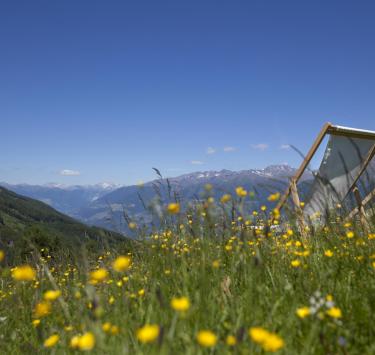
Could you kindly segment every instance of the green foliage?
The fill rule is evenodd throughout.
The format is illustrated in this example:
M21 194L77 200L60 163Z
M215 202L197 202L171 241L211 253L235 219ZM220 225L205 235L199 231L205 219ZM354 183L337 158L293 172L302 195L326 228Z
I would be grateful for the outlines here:
M312 227L303 237L298 231L295 215L289 214L277 228L278 211L267 212L266 208L250 212L242 197L230 197L217 204L210 194L184 212L174 208L163 214L159 225L150 233L142 226L133 225L133 232L142 242L129 243L122 239L110 240L106 231L85 227L45 206L13 195L0 199L2 216L0 230L6 258L2 261L0 292L0 347L4 353L12 354L53 352L59 354L78 353L79 349L72 348L72 339L90 331L95 339L93 354L263 354L268 347L249 336L249 328L258 327L266 328L268 341L275 342L275 334L280 338L278 354L375 354L375 336L375 236L355 221L346 222L339 216L333 216L329 225ZM18 281L9 266L26 262L37 271L33 281ZM37 309L48 290L60 290L62 295L56 300L48 301L52 310L43 315ZM149 324L157 326L158 334L145 344L137 335L138 329ZM201 330L210 330L217 338L208 349L196 339ZM131 256L132 266L121 273L113 263L118 255ZM191 305L184 313L171 307L171 299L185 296ZM53 334L58 334L59 340L50 351L42 343ZM236 345L227 344L228 335L235 339ZM40 214L29 210L30 206L41 209Z
M48 352L43 347L44 340L54 333L61 337L52 351L61 354L79 352L70 347L71 339L88 331L93 333L96 340L93 354L230 354L263 354L262 346L251 339L248 333L250 327L262 327L282 338L285 344L277 353L284 354L373 354L375 333L375 234L365 234L359 224L339 222L303 237L286 220L278 232L273 232L269 227L266 213L261 211L255 220L237 213L216 214L218 207L205 204L187 214L166 215L164 228L149 235L143 235L144 242L136 244L118 244L115 249L110 246L101 252L78 247L73 261L67 261L65 247L54 248L52 241L42 230L32 228L29 235L38 246L35 250L32 265L38 270L37 281L23 282L11 280L9 269L4 268L0 290L1 305L0 320L0 346L5 353L19 354L31 350L36 353ZM62 293L61 297L52 303L52 313L44 317L35 317L35 305L43 299L44 291L58 288ZM156 324L159 328L159 337L145 345L137 339L137 330L146 324ZM205 329L212 331L219 339L212 348L204 348L196 341L198 332ZM132 267L124 272L116 272L112 265L118 254L132 255ZM185 313L179 313L170 307L172 298L186 296L192 305ZM94 285L90 280L90 272L98 268L106 269L109 275ZM309 314L301 319L295 311L306 306ZM225 341L228 335L234 335L237 345L229 346ZM40 319L40 324L32 326L34 319ZM333 308L338 317L330 315ZM239 204L235 211L242 210Z

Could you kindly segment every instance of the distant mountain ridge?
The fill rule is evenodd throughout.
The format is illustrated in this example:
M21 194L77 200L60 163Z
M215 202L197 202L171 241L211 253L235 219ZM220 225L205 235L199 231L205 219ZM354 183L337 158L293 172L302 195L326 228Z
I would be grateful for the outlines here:
M255 193L255 198L250 202L252 208L256 208L263 204L268 204L267 198L271 192L284 191L291 176L295 175L296 169L285 164L269 166L263 169L253 169L238 171L232 171L224 169L219 171L200 171L164 179L159 178L139 186L134 185L118 187L112 186L73 186L67 187L19 185L5 185L10 189L18 193L46 202L58 210L91 225L98 226L121 232L127 231L127 227L123 217L124 212L137 222L142 223L149 223L152 217L146 208L156 199L158 190L163 201L168 201L168 182L173 193L178 195L184 205L192 200L199 198L206 184L211 184L213 188L213 194L215 198L220 198L222 194L227 193L233 194L237 186L242 186L246 189ZM312 174L307 171L301 180L312 180Z
M234 194L237 186L242 186L246 189L255 193L254 199L248 202L250 208L258 208L261 204L269 205L268 197L270 193L277 191L283 192L286 188L290 178L297 170L287 165L273 165L263 169L254 169L239 171L222 170L218 171L203 171L186 174L176 177L151 181L141 186L125 186L106 194L79 211L82 220L86 223L101 226L120 231L126 230L126 224L123 217L124 212L137 222L142 223L150 223L152 219L151 214L144 209L153 203L159 194L164 202L170 200L168 193L168 183L173 194L177 195L184 205L193 200L199 199L206 184L213 185L213 195L217 200L225 193ZM309 171L303 175L302 182L312 180L312 175Z

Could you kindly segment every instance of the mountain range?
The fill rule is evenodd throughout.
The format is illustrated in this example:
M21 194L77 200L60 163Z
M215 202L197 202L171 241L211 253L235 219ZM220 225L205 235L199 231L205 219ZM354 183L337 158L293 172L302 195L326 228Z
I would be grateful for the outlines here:
M65 186L53 184L43 185L13 185L2 183L0 184L16 193L42 201L56 209L87 224L102 227L123 233L127 231L127 224L124 218L124 214L137 223L149 223L153 218L149 208L165 204L177 198L185 205L191 201L201 198L207 184L212 185L212 196L218 199L225 193L233 194L237 186L242 186L249 191L254 191L254 198L248 202L248 208L258 208L261 204L269 205L267 197L276 191L284 191L291 176L295 175L296 169L287 165L272 165L262 169L253 169L238 171L223 170L217 171L203 171L191 173L171 178L163 178L157 168L158 178L141 186L122 186L107 184L102 184L87 186ZM302 185L312 179L312 174L306 171L302 180ZM302 188L302 192L306 189Z

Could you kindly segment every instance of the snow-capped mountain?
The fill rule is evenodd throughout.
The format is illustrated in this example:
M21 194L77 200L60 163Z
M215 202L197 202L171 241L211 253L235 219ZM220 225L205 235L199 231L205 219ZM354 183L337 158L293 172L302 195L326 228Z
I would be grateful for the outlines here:
M136 186L125 186L106 194L79 211L79 215L86 223L115 229L120 231L124 229L123 211L137 221L143 221L150 222L151 216L146 209L158 194L164 202L169 200L169 190L172 196L176 193L184 204L199 198L206 184L211 184L213 188L213 196L218 199L225 193L233 194L237 186L242 186L247 190L255 192L255 198L250 202L255 209L262 204L268 204L267 198L271 192L285 190L291 176L295 175L296 169L286 165L275 165L262 169L254 169L239 171L222 170L218 171L200 171L166 179L159 179L146 183L142 187ZM306 171L301 181L311 180L313 176Z

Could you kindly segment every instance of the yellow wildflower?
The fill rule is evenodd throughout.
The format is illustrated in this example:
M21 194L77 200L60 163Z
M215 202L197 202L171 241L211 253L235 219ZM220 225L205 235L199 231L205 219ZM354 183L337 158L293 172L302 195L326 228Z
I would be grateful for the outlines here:
M129 229L134 230L137 228L137 224L134 222L130 222L128 226L129 226Z
M326 312L330 317L335 318L340 318L342 317L342 313L340 308L337 307L333 307L331 308Z
M300 266L301 265L301 261L299 260L295 260L291 261L291 266L296 268Z
M224 204L225 203L229 202L231 199L231 195L229 194L225 194L221 197L220 202Z
M310 315L311 311L310 313L310 308L308 307L300 307L302 308L298 308L296 311L297 316L301 318L304 318Z
M171 302L171 306L174 310L179 312L183 312L187 311L190 307L190 302L188 298L186 297L183 297L179 298L172 298Z
M280 198L280 194L279 192L275 192L277 193L271 194L269 195L268 200L269 201L274 202L272 201L276 201Z
M12 278L18 281L31 281L35 280L36 276L36 272L35 269L28 265L21 265L23 266L14 267L16 268L12 269Z
M150 324L152 325L146 325L141 328L137 330L137 337L140 342L145 343L149 343L154 341L158 338L160 330L158 325Z
M49 301L53 301L57 299L61 295L61 291L59 290L48 290L50 291L46 291L43 296L44 300Z
M40 319L36 319L32 321L32 324L35 328L40 325L41 322Z
M89 351L93 349L95 345L95 338L94 334L90 332L86 332L86 333L79 337L78 342L78 348L83 351Z
M333 256L333 252L330 250L326 250L324 253L324 255L328 257L332 257Z
M197 336L197 340L200 345L204 347L212 347L216 345L217 341L217 337L212 331L206 330L202 330L198 332Z
M103 268L100 268L91 272L90 273L90 283L94 284L105 281L106 280L108 276L108 272L107 270Z
M2 262L4 260L5 256L5 252L2 250L0 250L0 262Z
M105 322L102 326L102 330L105 332L109 332L112 326L110 322Z
M112 264L113 269L118 272L123 272L127 270L130 267L131 263L131 258L127 256L118 256Z
M348 231L346 234L347 238L353 238L354 236L354 232L352 231Z
M247 192L242 186L238 186L235 191L236 191L236 193L239 197L243 198L241 197L245 197L247 196Z
M264 350L267 351L271 352L275 352L284 347L284 342L282 338L275 334L270 333L266 340L264 341L262 345Z
M50 348L56 345L60 339L60 336L57 334L53 334L44 341L43 346L46 348Z
M51 305L50 303L46 301L42 301L42 302L37 303L34 309L34 317L37 318L45 317L51 313Z
M44 342L44 347L49 348L55 346L58 342L60 338L58 334L54 334L47 338Z
M220 264L219 260L214 260L212 263L212 267L217 268L221 267L220 266Z
M70 343L70 347L77 349L79 345L79 343L80 337L78 336L73 336L75 337L71 338Z
M168 212L171 214L178 214L180 211L180 207L179 203L170 203L167 208Z
M263 348L265 351L274 352L280 349L284 346L284 342L282 338L277 335L266 330L260 327L253 327L249 329L249 335L252 340L256 343L260 344Z
M279 219L280 217L280 213L279 209L275 208L274 210L273 208L273 215L275 219Z
M120 330L118 326L114 325L113 324L110 330L110 332L112 335L116 335L118 334Z
M251 339L255 342L260 344L264 342L269 333L268 332L268 331L260 327L253 327L249 329L249 335Z
M232 346L236 345L237 341L236 337L232 335L228 335L226 338L226 343L228 346Z

